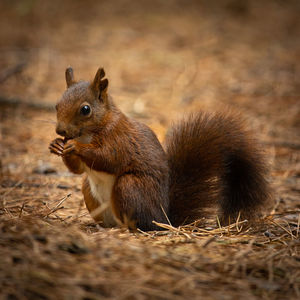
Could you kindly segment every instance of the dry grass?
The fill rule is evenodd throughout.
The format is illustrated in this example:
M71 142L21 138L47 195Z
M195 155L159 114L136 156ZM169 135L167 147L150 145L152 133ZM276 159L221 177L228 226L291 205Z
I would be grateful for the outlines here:
M197 223L177 228L167 225L160 225L168 231L130 233L124 229L102 229L93 223L79 222L77 218L69 218L69 214L64 212L63 202L68 196L53 203L41 206L38 199L26 202L20 201L1 209L2 213L0 246L1 252L0 270L2 294L20 299L56 299L60 298L91 299L103 298L138 299L185 299L189 297L216 299L225 297L231 299L244 296L248 299L264 298L289 299L299 297L299 263L300 242L299 237L299 211L287 214L298 214L298 223L287 221L284 214L266 217L260 224L249 226L245 220L226 227L217 227L215 222L208 221L200 227Z
M24 0L16 2L2 1L0 5L0 122L0 299L276 299L298 299L300 295L300 202L299 77L299 4L295 1L243 1L208 2L204 1L135 1L118 0L113 3L86 1L54 1L44 2ZM272 169L270 179L272 183L276 202L272 211L259 222L250 225L245 219L222 228L214 216L176 229L170 224L160 224L166 231L129 233L126 229L103 229L94 223L84 207L80 190L81 177L68 173L60 160L48 153L48 144L54 137L55 112L51 108L65 87L63 79L64 68L71 64L80 78L91 78L100 64L104 66L110 80L110 90L116 101L126 113L150 125L162 140L170 123L186 111L201 109L216 110L225 107L241 110L250 120L250 124L264 143Z

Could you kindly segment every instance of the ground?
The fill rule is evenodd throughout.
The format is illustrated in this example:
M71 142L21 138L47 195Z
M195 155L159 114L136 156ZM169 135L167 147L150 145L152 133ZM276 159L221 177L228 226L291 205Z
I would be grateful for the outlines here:
M32 0L0 2L0 116L1 120L0 155L0 298L7 299L238 299L295 299L300 297L300 196L300 121L300 37L299 1L185 1L181 0L151 1L37 1ZM93 222L82 202L81 177L68 173L60 159L49 153L48 144L55 136L55 104L65 88L64 71L69 64L73 67L76 79L92 79L99 66L104 66L109 80L109 91L115 101L126 114L148 124L162 141L170 124L187 112L199 110L216 111L224 109L238 110L248 119L248 123L264 147L271 169L269 179L273 187L274 202L272 209L259 223L250 225L245 221L225 227L219 227L213 215L204 226L170 227L165 232L131 233L124 229L103 229Z

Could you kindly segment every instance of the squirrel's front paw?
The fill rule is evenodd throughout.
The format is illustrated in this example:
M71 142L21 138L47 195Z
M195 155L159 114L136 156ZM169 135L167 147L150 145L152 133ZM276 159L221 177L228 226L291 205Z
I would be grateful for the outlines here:
M49 146L50 152L55 154L59 156L62 156L63 155L64 147L64 143L63 139L59 138L54 139L52 142L51 142Z
M65 156L71 154L75 154L76 152L76 142L73 140L69 140L65 143L62 155Z

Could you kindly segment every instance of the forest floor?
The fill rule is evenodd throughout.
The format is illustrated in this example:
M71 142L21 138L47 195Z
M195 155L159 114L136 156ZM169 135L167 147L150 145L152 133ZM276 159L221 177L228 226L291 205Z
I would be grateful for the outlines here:
M180 0L154 1L35 1L0 1L0 259L0 299L249 299L300 299L300 38L300 6L298 1L186 1ZM49 153L48 144L55 136L55 104L65 88L64 71L69 64L73 67L77 79L92 79L99 66L103 66L110 82L109 91L120 108L128 115L148 124L162 141L169 126L186 112L199 110L216 111L228 108L241 111L264 146L271 168L270 179L274 192L274 204L271 211L259 223L250 225L244 220L226 227L219 227L214 216L203 226L194 225L158 232L132 233L122 228L104 229L94 223L83 204L81 190L81 176L70 174L59 158Z

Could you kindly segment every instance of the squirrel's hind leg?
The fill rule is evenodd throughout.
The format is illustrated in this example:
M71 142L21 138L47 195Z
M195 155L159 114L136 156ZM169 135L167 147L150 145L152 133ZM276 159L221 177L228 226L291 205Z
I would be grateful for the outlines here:
M167 202L159 191L158 184L154 179L149 176L142 177L138 177L132 174L126 174L118 178L113 189L112 204L112 210L117 218L130 229L134 229L138 228L145 231L154 230L161 230L152 221L162 222L166 223L167 221L162 208L160 204L162 202L162 206L165 207ZM168 211L166 207L164 211Z

